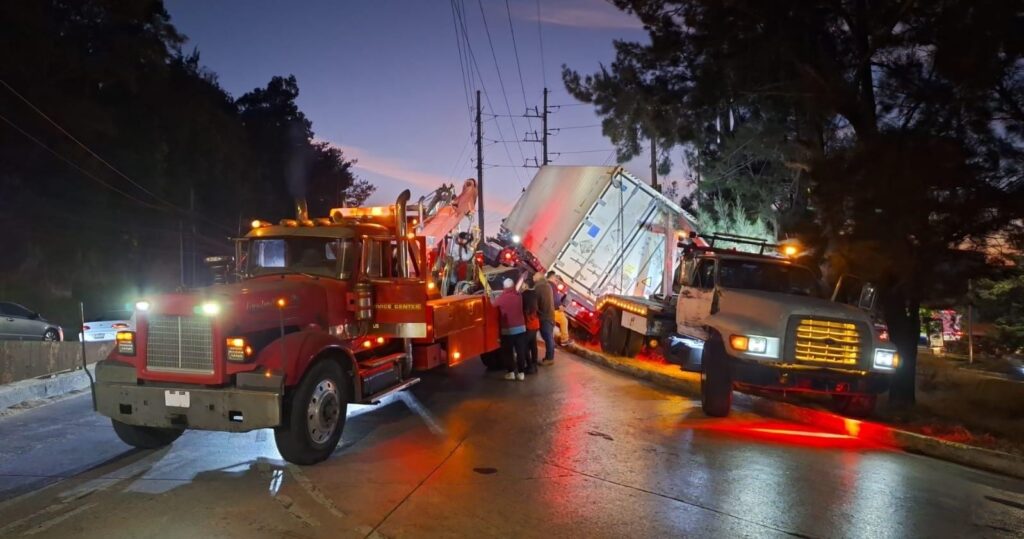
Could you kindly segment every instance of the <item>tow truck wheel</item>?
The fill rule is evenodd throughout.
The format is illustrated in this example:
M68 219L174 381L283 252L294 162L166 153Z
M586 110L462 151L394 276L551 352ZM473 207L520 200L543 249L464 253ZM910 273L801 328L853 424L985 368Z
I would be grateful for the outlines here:
M836 394L832 395L834 409L841 414L853 417L862 418L872 416L877 402L877 395L871 394L843 395Z
M646 338L646 336L631 330L626 330L627 336L625 342L623 356L632 358L637 356L643 348Z
M611 307L602 313L600 335L600 342L602 350L607 353L617 355L622 355L626 342L628 336L625 329L621 327L621 313L617 308Z
M722 341L718 339L711 339L705 344L701 365L701 389L702 409L706 415L714 417L725 417L729 415L731 407L732 387L731 375L728 362Z
M155 449L167 446L174 442L185 431L181 429L151 427L131 425L112 419L112 425L115 432L120 439L125 443L134 447L144 449Z
M304 376L285 407L285 424L275 428L275 441L280 454L289 462L302 465L313 464L327 459L337 446L344 428L350 389L341 367L335 360L324 360L314 365Z

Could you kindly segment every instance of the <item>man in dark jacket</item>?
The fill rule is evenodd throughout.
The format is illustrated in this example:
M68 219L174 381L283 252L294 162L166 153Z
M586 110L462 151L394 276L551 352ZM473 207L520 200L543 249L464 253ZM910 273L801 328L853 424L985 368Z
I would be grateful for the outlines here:
M503 283L503 292L494 300L494 304L499 310L499 323L501 338L501 348L506 361L507 373L504 378L508 380L525 380L524 372L526 365L526 342L525 338L526 330L522 299L521 295L516 291L514 281L506 278Z
M526 327L526 346L527 350L526 373L533 374L537 372L537 368L539 356L537 342L537 334L540 328L540 322L537 295L535 288L535 282L532 276L527 276L525 280L526 288L522 291L523 308Z
M538 303L538 314L541 323L540 328L540 332L545 344L545 355L541 365L552 365L554 361L554 352L555 348L554 335L555 314L554 293L553 288L546 278L544 272L537 272L534 277Z

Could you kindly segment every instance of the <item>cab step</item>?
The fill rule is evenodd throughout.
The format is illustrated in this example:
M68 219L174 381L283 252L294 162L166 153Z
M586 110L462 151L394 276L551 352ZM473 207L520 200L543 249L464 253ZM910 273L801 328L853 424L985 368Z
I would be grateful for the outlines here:
M385 365L393 364L405 359L406 355L404 352L400 352L379 357L368 359L359 363L361 370L370 370Z
M421 378L411 378L396 386L384 390L378 393L365 398L362 404L378 405L386 397L404 390L420 382Z

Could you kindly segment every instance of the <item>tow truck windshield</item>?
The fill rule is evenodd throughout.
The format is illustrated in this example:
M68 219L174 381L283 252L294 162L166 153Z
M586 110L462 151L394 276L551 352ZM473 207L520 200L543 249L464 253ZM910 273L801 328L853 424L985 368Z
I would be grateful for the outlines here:
M284 238L265 238L250 240L248 247L245 266L249 276L285 273L307 274L342 279L349 279L354 271L357 254L357 250L353 240L347 239L307 237L288 237Z
M768 261L732 260L719 260L718 273L719 286L726 288L744 289L824 298L824 292L819 282L812 272L806 268L798 266Z

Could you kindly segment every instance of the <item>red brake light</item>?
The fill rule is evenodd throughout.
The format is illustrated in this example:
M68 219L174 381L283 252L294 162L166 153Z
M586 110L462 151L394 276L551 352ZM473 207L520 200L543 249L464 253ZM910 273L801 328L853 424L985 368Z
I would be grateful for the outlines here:
M83 325L83 330L89 330L91 329L90 326L87 325Z
M111 326L115 329L125 329L129 328L129 325L125 323L116 323Z

